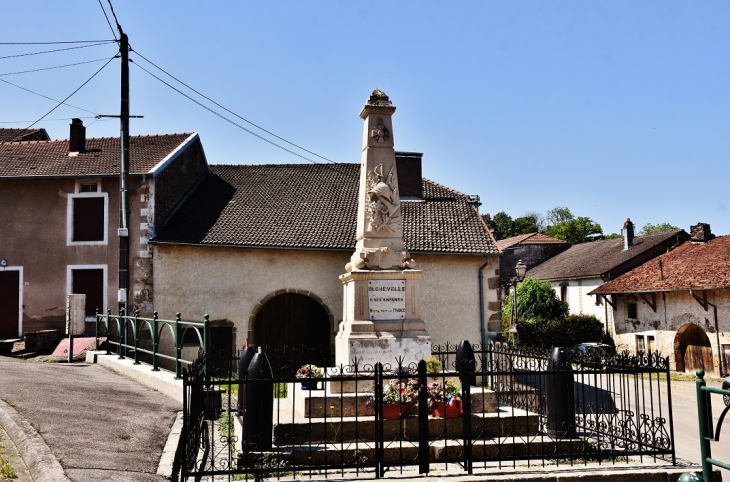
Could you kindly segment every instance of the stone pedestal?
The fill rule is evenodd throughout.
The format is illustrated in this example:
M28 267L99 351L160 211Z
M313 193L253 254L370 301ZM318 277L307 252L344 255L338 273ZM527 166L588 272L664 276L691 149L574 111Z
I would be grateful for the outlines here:
M353 271L340 276L344 290L343 321L336 339L336 364L351 365L356 359L360 370L370 370L378 362L396 367L398 358L402 358L404 366L430 357L431 351L431 342L420 313L420 292L419 281L422 271L407 270Z

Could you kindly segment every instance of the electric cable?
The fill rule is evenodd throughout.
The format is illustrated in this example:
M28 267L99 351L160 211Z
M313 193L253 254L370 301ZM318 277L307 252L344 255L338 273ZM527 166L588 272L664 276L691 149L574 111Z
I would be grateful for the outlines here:
M281 137L246 119L232 111L188 85L152 62L135 50L131 49L136 54L144 60L176 81L205 99L211 102L220 108L249 124L272 136L297 148L331 163L335 163L336 162L300 146Z
M0 45L45 45L66 44L89 43L100 43L113 42L113 40L82 40L80 41L63 41L41 42L0 42Z
M73 47L36 52L29 53L4 56L0 57L0 59L14 58L28 56L50 53L65 51L84 48L97 46L116 42L113 40L110 40L92 44Z
M120 25L116 15L114 11L113 6L111 2L111 0L108 0L109 5L113 16L115 20L116 25L120 33L122 32L122 29Z
M73 63L64 65L29 70L13 72L0 74L0 76L4 76L20 74L29 73L62 68L73 66L81 65L91 63L107 60L107 57L99 59L82 62Z
M48 115L62 105L71 97L82 88L87 84L110 63L117 56L114 56L108 60L105 64L80 86L71 93L66 98L37 120L28 126L27 129L29 129L37 123L44 119Z
M31 90L21 86L0 78L0 81L15 87L33 94L55 102L60 102L60 101ZM96 112L95 112L63 102L63 105L77 109L86 112L96 115L100 115Z
M115 32L112 26L108 16L105 10L101 1L102 0L98 0L107 22L115 40L115 41L118 40Z
M67 118L47 119L44 119L44 122L61 121L67 121L71 120L75 118L82 119L98 119L98 116L83 116L79 117ZM33 122L30 120L17 120L15 121L0 121L0 124L20 124L29 122ZM114 120L109 118L105 118L101 120Z

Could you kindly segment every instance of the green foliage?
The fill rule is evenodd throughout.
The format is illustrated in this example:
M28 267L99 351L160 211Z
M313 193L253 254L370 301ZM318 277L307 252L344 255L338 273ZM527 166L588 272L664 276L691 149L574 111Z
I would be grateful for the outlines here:
M511 236L513 220L512 217L506 214L503 210L495 215L493 220L495 227L495 234L498 239L505 239Z
M587 217L579 217L567 221L549 226L546 230L545 234L555 238L564 240L572 244L578 244L599 239L603 232L601 226Z
M4 454L5 448L1 443L0 446L0 478L7 479L16 478L17 476L16 472L13 466L11 466L8 459L6 459Z
M511 231L511 236L516 236L524 234L535 233L539 231L536 217L530 215L514 219Z
M514 219L503 211L501 211L492 218L490 214L486 214L482 216L487 226L494 230L495 237L499 240L515 236L537 232L540 230L539 223L541 223L541 216L536 213L529 213L521 217Z
M574 216L568 207L559 207L559 206L547 211L547 215L546 218L549 225L555 225L567 222L574 219Z
M598 342L603 342L603 323L594 316L582 314L578 315L568 315L561 319L545 320L532 319L528 320L519 320L517 324L520 345L530 346L553 347L558 346L569 347L579 343Z
M639 231L638 235L643 236L652 234L656 234L673 231L681 229L668 223L662 223L655 225L648 223Z
M438 358L437 358L432 355L426 360L426 370L428 374L438 374L441 370L441 363Z
M605 239L611 239L622 238L622 235L620 234L614 233L610 233L612 234L604 235L600 238Z
M541 281L528 277L517 285L517 301L518 315L520 319L530 320L535 319L543 320L562 319L568 314L568 305L560 300L549 282L545 281ZM508 330L512 313L513 295L508 296L502 312L503 324L504 329L505 321Z
M233 417L230 412L228 406L223 414L222 413L218 420L218 429L221 435L222 439L229 447L233 445L235 440L234 421Z

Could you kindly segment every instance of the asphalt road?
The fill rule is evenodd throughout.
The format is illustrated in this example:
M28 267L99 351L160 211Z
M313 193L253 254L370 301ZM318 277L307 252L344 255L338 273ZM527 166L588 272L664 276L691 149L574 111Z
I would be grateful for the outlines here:
M696 385L694 381L671 381L676 453L678 458L700 464L700 452L698 423ZM711 443L712 457L723 462L730 462L730 424L730 417L725 417L720 434L720 441ZM714 426L716 427L719 418L725 407L721 396L713 394L711 399L713 410ZM707 386L721 388L721 382L708 381Z
M168 397L97 365L80 364L36 363L0 357L0 398L11 404L40 434L61 463L69 478L77 482L116 481L161 481L167 480L155 474L162 451L179 406Z

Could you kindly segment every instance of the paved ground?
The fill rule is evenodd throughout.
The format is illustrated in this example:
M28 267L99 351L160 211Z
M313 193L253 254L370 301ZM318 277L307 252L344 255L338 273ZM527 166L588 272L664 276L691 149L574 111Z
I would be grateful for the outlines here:
M160 456L176 414L181 407L168 397L97 365L77 364L36 363L0 357L0 398L8 403L36 429L59 461L71 480L80 482L93 481L161 481L165 479L156 475Z
M698 424L696 386L695 381L671 381L676 449L677 457L696 463L700 463L700 453ZM730 425L730 418L726 416L722 427L720 441L711 443L712 458L725 462L730 462ZM714 421L713 426L717 426L718 419L725 407L721 396L712 394L712 400ZM721 388L721 382L713 381L707 381L707 386Z

